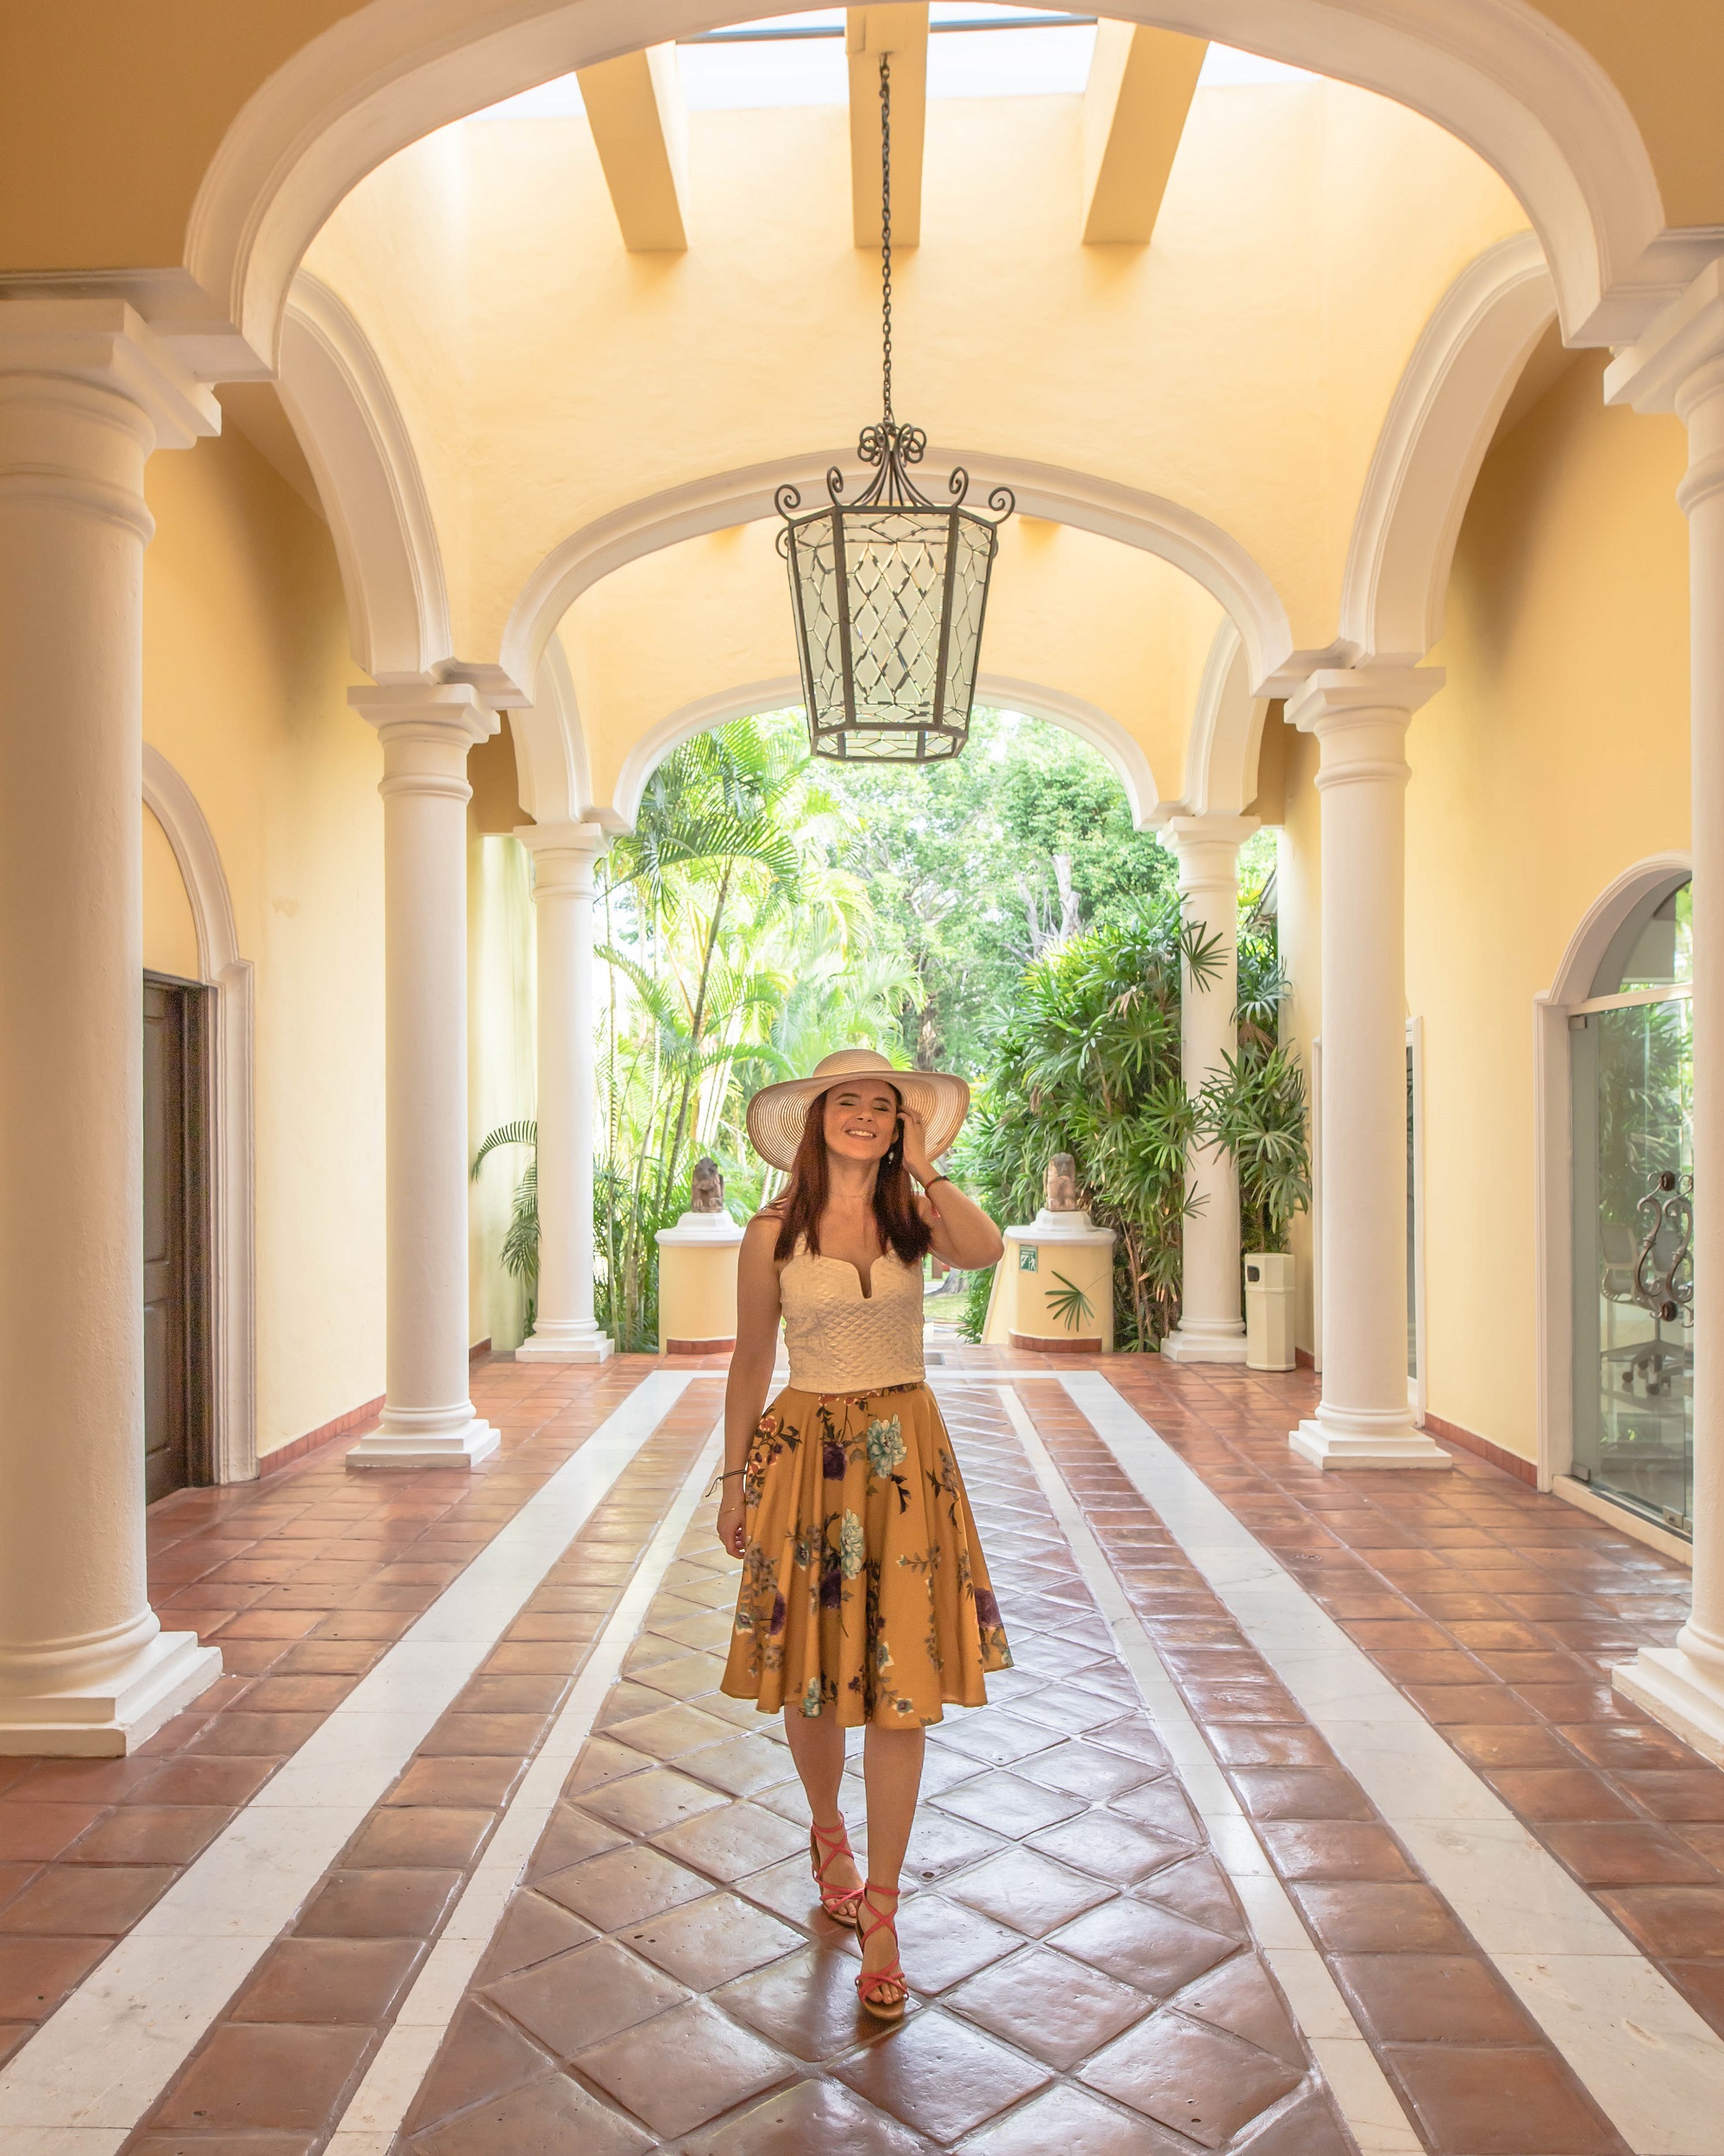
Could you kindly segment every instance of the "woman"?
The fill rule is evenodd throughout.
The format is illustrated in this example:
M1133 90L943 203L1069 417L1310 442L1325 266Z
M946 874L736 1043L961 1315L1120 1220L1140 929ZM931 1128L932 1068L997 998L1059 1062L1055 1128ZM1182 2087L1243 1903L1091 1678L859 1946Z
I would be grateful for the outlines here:
M1010 1657L950 1441L924 1377L922 1259L930 1250L963 1270L995 1263L1004 1247L995 1224L931 1163L955 1139L969 1104L969 1087L946 1074L900 1073L873 1050L846 1050L824 1059L811 1078L765 1087L749 1104L747 1126L757 1151L792 1176L784 1195L749 1224L739 1257L737 1337L728 1379L719 1541L745 1562L724 1691L784 1712L787 1741L812 1809L811 1858L823 1909L862 1935L861 2003L879 2020L901 2020L908 1992L895 1942L898 1881L914 1816L927 1723L941 1719L943 1703L985 1704L984 1672L1009 1667ZM838 1808L846 1728L863 1725L869 1876L858 1874ZM790 1358L789 1383L763 1414L781 1316Z

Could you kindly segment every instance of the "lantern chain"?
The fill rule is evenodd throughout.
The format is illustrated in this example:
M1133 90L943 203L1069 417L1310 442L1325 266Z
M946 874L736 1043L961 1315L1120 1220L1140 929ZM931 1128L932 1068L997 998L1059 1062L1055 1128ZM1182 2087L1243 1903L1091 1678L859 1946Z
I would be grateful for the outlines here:
M890 109L889 53L881 52L880 67L880 91L881 140L881 159L883 385L884 419L889 430L893 423L892 390L892 240L890 172Z

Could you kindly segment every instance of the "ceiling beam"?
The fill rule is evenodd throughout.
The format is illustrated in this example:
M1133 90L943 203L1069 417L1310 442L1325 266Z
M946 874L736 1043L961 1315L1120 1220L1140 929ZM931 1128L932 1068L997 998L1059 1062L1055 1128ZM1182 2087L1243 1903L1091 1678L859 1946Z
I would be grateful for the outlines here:
M1082 235L1085 243L1148 243L1150 240L1207 47L1205 41L1171 31L1104 20L1098 26L1093 60L1083 103L1084 177Z
M854 241L858 248L878 248L881 240L880 203L881 175L879 78L881 53L890 53L892 211L893 247L913 247L919 243L925 112L929 9L925 0L893 0L893 3L847 8L846 47L849 77L849 116Z
M686 118L675 66L674 45L661 44L577 70L580 92L625 247L631 252L680 251L686 249Z

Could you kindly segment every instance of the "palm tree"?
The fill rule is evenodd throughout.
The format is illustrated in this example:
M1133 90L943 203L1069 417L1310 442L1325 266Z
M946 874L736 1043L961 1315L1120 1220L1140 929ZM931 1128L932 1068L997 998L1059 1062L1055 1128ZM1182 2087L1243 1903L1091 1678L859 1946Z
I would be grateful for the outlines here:
M524 1295L524 1338L535 1330L540 1238L537 1193L536 1120L523 1119L498 1125L484 1138L472 1163L471 1180L477 1181L484 1161L491 1152L503 1147L520 1145L530 1149L530 1157L513 1196L510 1219L499 1255L504 1271L521 1283Z
M599 1069L606 1138L596 1170L600 1310L619 1344L646 1347L656 1340L656 1232L682 1210L686 1168L698 1149L713 1153L740 1200L761 1194L761 1169L745 1149L741 1112L748 1092L798 1066L816 1033L840 1041L895 1037L904 978L901 959L871 941L872 913L861 879L833 864L849 833L834 802L812 777L803 740L784 727L746 718L683 744L656 771L645 793L636 830L612 848L604 888L605 933L599 953L610 968L611 989Z

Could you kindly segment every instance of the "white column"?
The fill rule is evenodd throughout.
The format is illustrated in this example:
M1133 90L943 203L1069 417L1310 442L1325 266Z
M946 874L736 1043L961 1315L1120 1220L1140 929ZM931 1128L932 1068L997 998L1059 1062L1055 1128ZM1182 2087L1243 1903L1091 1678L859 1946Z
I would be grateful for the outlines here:
M596 1092L592 971L593 868L608 839L597 823L519 827L515 835L534 856L533 891L537 910L536 973L537 1184L540 1225L540 1263L535 1333L517 1350L517 1361L601 1363L612 1354L612 1342L598 1328L593 1312L593 1140Z
M1317 1415L1292 1434L1292 1448L1323 1469L1449 1468L1451 1457L1411 1420L1407 1369L1404 908L1405 732L1411 716L1443 683L1436 668L1377 667L1314 673L1287 705L1288 720L1319 739L1321 860L1322 1193L1323 1392Z
M498 1449L498 1432L475 1415L468 1394L468 1111L467 987L467 754L497 730L498 719L465 684L354 688L348 699L378 730L384 749L386 1163L387 1247L386 1401L381 1422L347 1454L351 1467L467 1466Z
M1184 973L1181 1003L1182 1076L1188 1094L1195 1097L1210 1077L1221 1072L1225 1056L1236 1056L1238 849L1257 828L1257 818L1221 816L1176 818L1167 826L1179 860L1179 887L1186 921L1217 941L1218 969L1205 987ZM1188 1191L1199 1206L1182 1223L1182 1281L1180 1325L1163 1343L1162 1352L1175 1362L1244 1363L1245 1351L1240 1272L1240 1231L1238 1176L1231 1155L1214 1146L1193 1146L1188 1170Z
M1614 1673L1616 1688L1712 1759L1724 1764L1724 266L1715 260L1640 342L1617 359L1605 374L1607 398L1646 411L1675 411L1688 428L1689 465L1677 494L1690 526L1691 841L1693 862L1694 993L1693 1149L1695 1189L1693 1592L1690 1617L1672 1649L1645 1649Z
M122 1754L221 1675L221 1655L189 1632L164 1632L147 1602L145 1567L142 1308L141 802L142 557L154 525L142 498L145 461L155 447L185 447L220 424L215 404L122 303L21 299L0 306L0 1753Z

